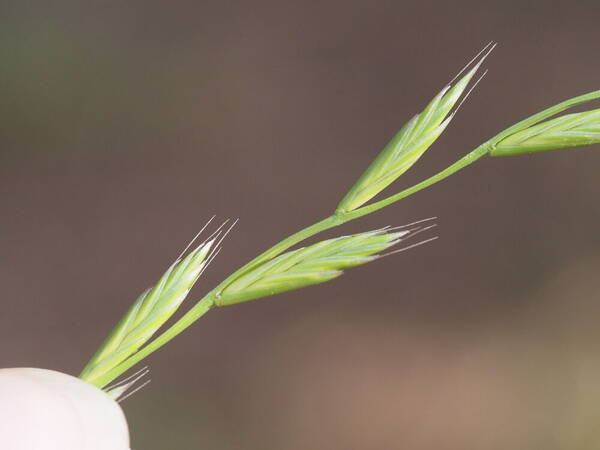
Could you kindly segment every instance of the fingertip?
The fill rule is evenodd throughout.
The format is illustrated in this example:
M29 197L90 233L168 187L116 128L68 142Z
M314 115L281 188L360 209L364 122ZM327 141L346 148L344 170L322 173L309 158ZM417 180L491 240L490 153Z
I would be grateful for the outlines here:
M32 368L0 369L0 447L18 450L129 450L129 434L125 415L118 404L101 390L75 377L51 370Z

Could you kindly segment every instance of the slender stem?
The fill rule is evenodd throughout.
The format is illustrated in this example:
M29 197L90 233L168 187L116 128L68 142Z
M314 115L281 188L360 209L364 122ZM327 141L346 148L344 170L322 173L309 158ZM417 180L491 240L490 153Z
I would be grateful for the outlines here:
M269 260L296 244L323 231L330 229L383 208L403 198L407 197L440 181L478 160L489 153L490 144L486 142L447 168L435 175L413 186L382 200L350 212L339 212L301 230L282 240L240 268L229 276L198 302L185 314L169 328L133 355L109 371L96 378L85 380L97 386L103 387L149 355L164 345L187 328L217 304L219 296L223 289L239 276L265 261Z

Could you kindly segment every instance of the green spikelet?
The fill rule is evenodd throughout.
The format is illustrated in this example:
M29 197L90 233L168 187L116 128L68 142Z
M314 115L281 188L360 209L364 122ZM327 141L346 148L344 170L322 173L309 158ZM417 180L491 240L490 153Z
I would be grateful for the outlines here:
M442 133L453 118L451 111L464 93L469 83L483 62L485 58L494 47L491 43L475 58L480 60L461 78L453 85L449 85L436 95L422 112L416 115L407 123L401 129L384 148L345 196L336 208L336 213L343 213L355 210L367 202L383 190L411 167L435 141Z
M175 313L195 283L208 262L212 247L214 243L214 239L200 245L182 260L177 261L167 270L154 287L148 289L141 294L110 334L103 344L83 370L80 377L85 380L91 382L123 361L135 352L154 335L157 330Z
M497 143L489 153L493 156L506 156L539 152L591 145L600 143L600 108L580 113L569 114L537 124L508 136Z
M231 305L262 297L268 296L328 281L341 275L344 269L360 265L378 258L378 254L406 238L410 234L415 234L408 231L401 231L397 232L382 230L368 232L326 240L303 248L284 253L244 274L232 282L221 292L216 301L217 306Z

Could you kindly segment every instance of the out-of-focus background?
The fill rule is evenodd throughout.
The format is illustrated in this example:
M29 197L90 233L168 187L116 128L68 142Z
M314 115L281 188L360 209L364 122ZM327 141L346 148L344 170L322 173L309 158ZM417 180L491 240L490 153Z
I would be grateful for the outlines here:
M39 366L76 374L132 300L154 281L210 216L242 218L223 250L191 296L192 301L261 250L303 226L325 217L392 134L442 87L490 39L501 43L485 66L491 69L444 135L413 169L385 192L391 193L438 171L492 135L521 118L574 95L600 88L598 1L498 1L332 1L308 2L140 1L17 1L0 4L0 286L0 366ZM600 233L600 147L483 161L436 186L326 236L439 216L438 242L353 270L336 282L212 312L148 361L152 368L152 384L123 404L132 429L133 449L290 450L319 449L493 450L502 449L593 449L600 438Z

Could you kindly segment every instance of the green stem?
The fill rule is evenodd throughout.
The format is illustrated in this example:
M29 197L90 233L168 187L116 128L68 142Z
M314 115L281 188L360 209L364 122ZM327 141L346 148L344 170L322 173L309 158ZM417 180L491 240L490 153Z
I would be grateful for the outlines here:
M169 328L133 355L109 371L96 378L85 380L99 387L103 387L171 340L187 328L217 304L220 293L230 283L244 273L265 261L269 260L296 244L323 231L333 228L347 222L374 212L430 186L444 179L476 161L489 153L490 144L486 142L447 168L435 175L415 185L385 199L349 212L339 212L303 229L284 239L255 258L230 275L198 302L186 313Z

